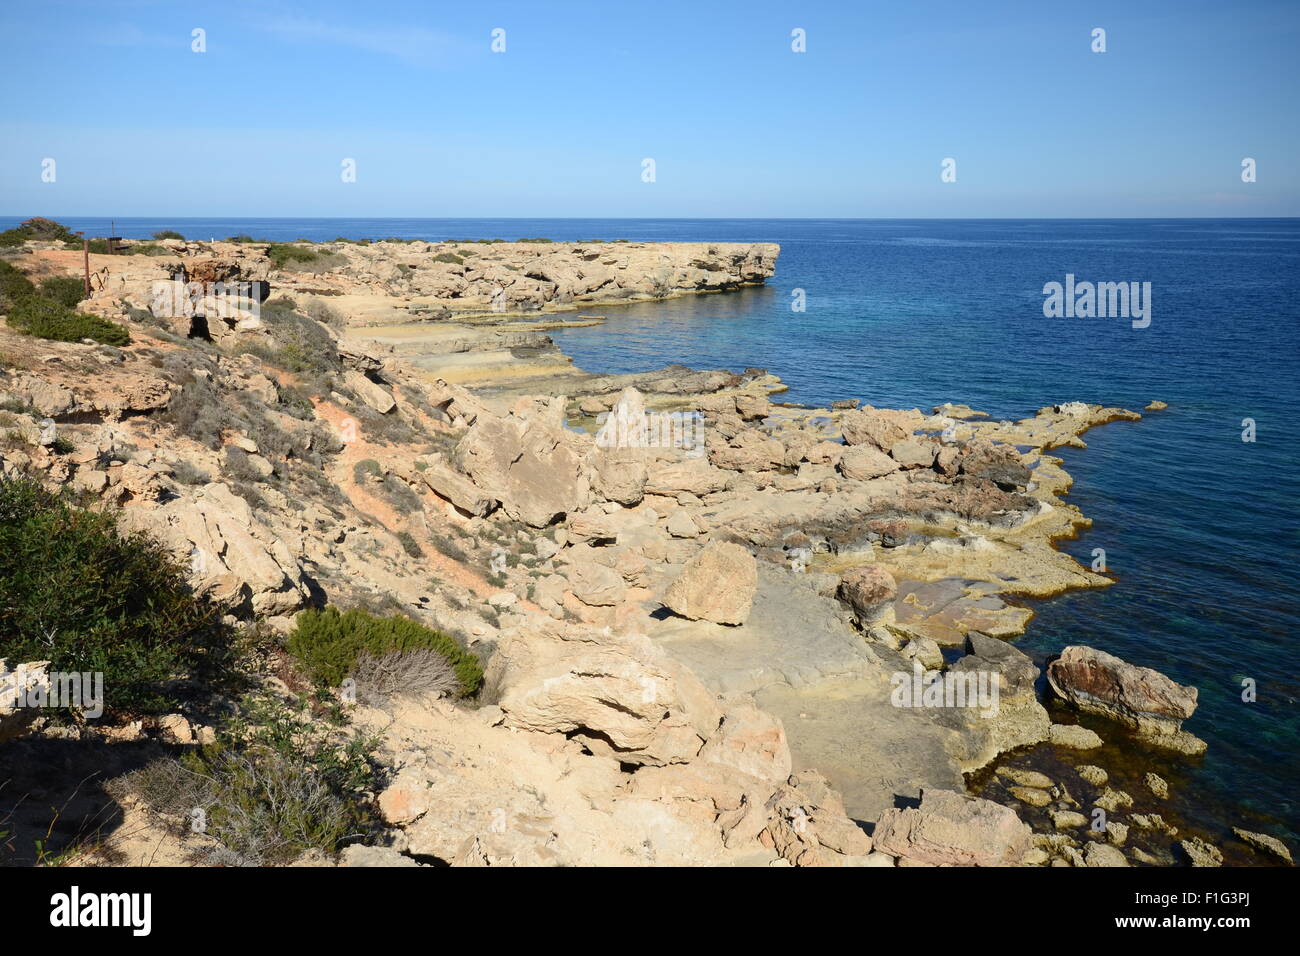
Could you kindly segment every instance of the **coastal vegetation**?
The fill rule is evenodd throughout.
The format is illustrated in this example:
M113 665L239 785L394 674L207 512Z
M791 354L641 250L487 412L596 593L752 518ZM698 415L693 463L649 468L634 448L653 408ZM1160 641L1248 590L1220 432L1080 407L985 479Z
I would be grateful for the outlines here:
M192 594L185 571L148 535L119 531L116 511L82 508L69 493L53 493L30 479L0 479L0 607L5 610L0 628L5 656L13 660L47 660L55 671L101 674L111 692L108 704L112 711L155 713L176 705L176 690L168 684L198 668L205 657L211 660L223 636L218 608Z
M101 317L75 311L73 307L84 298L83 285L80 279L68 276L48 278L37 287L18 269L8 262L0 261L0 309L4 309L8 325L25 334L54 341L73 342L90 339L103 344L121 346L130 343L129 331L123 326Z
M478 690L483 678L482 666L477 657L461 648L454 638L401 615L380 617L357 607L341 614L337 608L330 606L321 611L310 609L299 613L286 645L288 650L309 675L328 686L337 687L354 669L363 656L381 658L394 653L403 654L425 649L437 652L447 661L459 683L458 697L470 696Z

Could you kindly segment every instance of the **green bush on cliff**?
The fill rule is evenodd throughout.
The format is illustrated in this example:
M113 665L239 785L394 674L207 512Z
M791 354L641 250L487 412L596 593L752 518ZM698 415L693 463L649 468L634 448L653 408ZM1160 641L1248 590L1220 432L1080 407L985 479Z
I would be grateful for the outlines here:
M171 239L176 240L184 240L185 237L180 233L174 230L162 230L153 233L152 239L159 240Z
M54 493L27 479L0 479L0 655L15 661L49 660L51 671L102 673L106 708L112 712L164 711L175 704L166 684L199 664L222 635L219 609L191 593L184 572L161 544L142 534L121 532L114 512L85 510L67 495Z
M313 678L334 688L350 675L363 653L374 658L426 648L438 652L451 664L461 685L461 696L469 696L476 692L482 681L482 667L477 657L463 649L451 636L432 629L402 615L379 617L358 608L341 613L333 606L320 610L308 610L299 614L287 643L287 650Z
M43 217L34 217L24 221L18 226L0 233L0 247L20 245L29 240L62 241L68 243L74 242L80 245L81 240L63 224Z
M45 278L38 289L19 269L7 262L0 261L0 309L6 313L8 324L19 332L54 341L77 342L87 338L109 345L120 346L130 343L130 335L125 327L100 317L74 312L73 307L85 297L83 279L67 276Z

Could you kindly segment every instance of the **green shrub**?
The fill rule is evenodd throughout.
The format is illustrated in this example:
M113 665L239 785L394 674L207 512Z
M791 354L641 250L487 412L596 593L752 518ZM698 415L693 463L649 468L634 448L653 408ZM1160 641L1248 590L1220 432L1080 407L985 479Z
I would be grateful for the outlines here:
M307 263L315 261L318 257L318 253L311 249L291 244L281 243L272 243L268 250L268 255L277 269L284 269L288 262L300 262Z
M210 652L220 631L220 609L192 595L184 572L162 545L142 534L118 531L115 513L84 510L67 496L53 493L26 479L0 480L0 649L12 661L50 660L52 671L103 673L107 709L115 713L165 709L175 704L162 685L184 674Z
M100 317L76 312L52 300L37 296L33 296L18 301L10 308L7 319L9 325L19 331L39 338L56 341L75 342L88 338L100 343L115 346L126 346L131 340L128 330L123 326Z
M429 648L443 654L453 666L462 687L462 697L476 692L482 680L482 668L478 658L466 651L449 635L436 631L402 615L378 617L356 607L343 614L331 606L322 611L308 610L298 614L286 648L304 667L313 678L330 686L338 686L353 670L360 655L366 653L374 657L421 648Z
M36 288L23 272L8 262L0 260L0 304L12 304L24 298L36 294Z
M41 281L38 295L56 302L68 308L73 308L86 297L85 292L84 280L80 277L68 276L52 276Z
M461 256L451 253L442 253L433 257L432 261L434 262L455 264L459 265L463 264L464 260Z
M186 239L182 234L174 230L162 230L154 233L152 237L156 240L163 240L167 239L180 240Z

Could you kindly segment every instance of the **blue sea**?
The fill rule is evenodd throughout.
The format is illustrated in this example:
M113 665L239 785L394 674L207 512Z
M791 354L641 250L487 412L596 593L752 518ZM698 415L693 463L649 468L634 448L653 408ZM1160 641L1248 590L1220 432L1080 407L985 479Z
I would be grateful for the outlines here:
M1115 422L1084 435L1089 448L1058 451L1076 482L1070 496L1095 525L1062 547L1085 563L1102 547L1115 586L1031 603L1038 615L1018 645L1041 660L1068 644L1090 644L1200 688L1200 708L1186 726L1210 744L1205 758L1174 758L1158 768L1174 785L1183 817L1217 830L1225 821L1300 841L1300 678L1292 651L1300 608L1300 456L1296 452L1300 385L1300 220L597 220L121 219L116 234L139 238L169 227L198 240L244 233L260 238L521 238L776 242L782 246L776 275L764 288L604 309L606 325L553 332L559 346L590 372L629 372L676 363L712 368L766 367L791 386L784 399L813 405L850 397L880 406L929 408L944 401L964 402L997 418L1018 418L1064 400L1140 409L1154 398L1170 405L1136 423ZM1123 318L1044 318L1043 286L1071 275L1092 282L1151 282L1150 327L1139 329ZM105 236L109 220L63 219L71 228ZM796 290L804 290L806 311L792 311ZM1255 441L1242 441L1247 418L1253 422ZM1243 700L1244 682L1254 682L1254 702Z

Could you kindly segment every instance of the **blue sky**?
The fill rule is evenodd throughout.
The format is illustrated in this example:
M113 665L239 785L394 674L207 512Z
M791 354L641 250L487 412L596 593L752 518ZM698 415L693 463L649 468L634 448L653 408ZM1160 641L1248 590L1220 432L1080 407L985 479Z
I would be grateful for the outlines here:
M941 2L867 3L553 0L393 3L176 2L172 0L5 0L0 9L0 56L8 77L0 123L0 215L574 217L1122 217L1300 215L1300 56L1300 2ZM1257 182L1241 182L1242 158L1257 160ZM956 159L957 182L940 182L941 161ZM790 50L794 28L806 30L807 53ZM1105 28L1107 52L1093 53L1091 31ZM340 180L343 159L356 159L356 182ZM206 53L191 51L193 29L206 30ZM642 182L642 159L655 159L656 182ZM41 182L43 159L56 160L56 181ZM490 50L495 28L505 29L505 53Z

